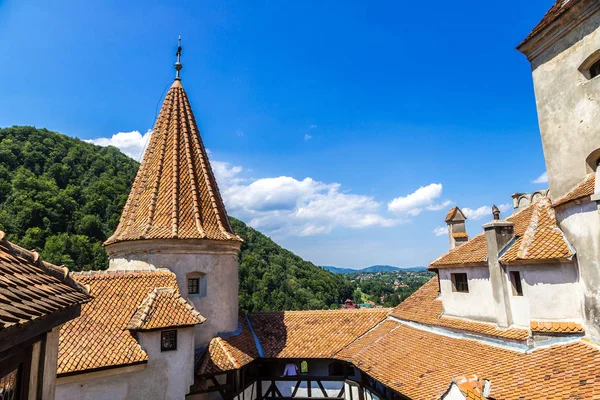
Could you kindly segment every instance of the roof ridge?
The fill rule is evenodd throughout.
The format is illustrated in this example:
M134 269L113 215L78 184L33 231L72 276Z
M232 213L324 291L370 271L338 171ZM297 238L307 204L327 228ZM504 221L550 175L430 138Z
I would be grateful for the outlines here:
M167 268L157 268L153 269L147 268L149 269L124 270L109 270L111 269L103 270L75 271L69 273L72 276L106 276L113 275L117 276L136 275L144 275L150 273L157 273L173 275L175 274Z
M399 328L404 324L398 321L393 320L388 317L386 317L370 329L359 336L349 343L344 346L344 347L334 354L334 356L339 354L346 349L351 345L361 339L366 335L379 327L386 322L394 322L397 326L387 332L379 337L368 345L364 347L353 355L347 361L351 362L352 359L359 355L364 351L374 346L381 340L394 331Z
M539 223L540 215L542 211L541 209L545 203L539 202L534 203L535 207L533 210L529 223L522 236L523 238L519 249L517 253L517 257L521 259L525 259L529 247L533 241L535 237Z

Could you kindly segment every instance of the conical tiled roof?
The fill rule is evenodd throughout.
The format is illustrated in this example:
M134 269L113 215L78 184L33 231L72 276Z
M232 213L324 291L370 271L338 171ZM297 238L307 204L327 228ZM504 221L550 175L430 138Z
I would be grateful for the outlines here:
M241 240L234 232L229 222L225 208L190 106L188 98L179 80L175 80L167 94L121 217L120 222L115 232L104 244L109 245L117 242L150 239L186 239Z

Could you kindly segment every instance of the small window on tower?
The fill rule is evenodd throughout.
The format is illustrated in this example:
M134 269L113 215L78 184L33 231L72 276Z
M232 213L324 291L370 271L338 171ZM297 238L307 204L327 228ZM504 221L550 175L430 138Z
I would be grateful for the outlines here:
M512 288L512 292L514 296L523 296L522 281L521 283L520 272L518 271L510 271L510 277Z
M453 288L453 292L467 293L469 292L467 274L465 273L453 273L452 272L451 277Z
M188 294L198 294L199 292L199 278L192 278L188 279Z
M169 330L167 331L162 331L161 334L161 351L169 351L176 350L177 348L177 331L175 330Z
M590 68L590 79L594 78L599 75L600 75L600 60L597 60Z
M196 272L188 274L187 279L187 293L189 297L195 298L199 298L206 297L207 293L207 275L199 272Z

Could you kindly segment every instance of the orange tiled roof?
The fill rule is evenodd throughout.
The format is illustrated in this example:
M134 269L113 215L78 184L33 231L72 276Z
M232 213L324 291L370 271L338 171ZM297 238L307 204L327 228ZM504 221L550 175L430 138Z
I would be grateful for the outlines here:
M553 206L556 207L591 195L594 193L595 185L595 174L593 173L587 176L579 185L569 192L564 196L553 203Z
M584 329L579 323L573 322L547 321L531 321L530 323L531 331L537 333L562 333L567 334L580 333L584 333Z
M336 353L369 330L379 322L386 318L389 313L389 309L371 309L369 310L334 310L312 311L296 311L249 314L250 321L261 344L266 358L332 358Z
M76 373L95 369L147 362L147 356L132 333L126 329L131 317L147 296L157 287L169 287L177 291L176 277L172 272L165 270L140 272L119 272L109 271L71 274L78 283L89 286L94 297L93 301L83 305L80 317L66 323L61 329L60 334L58 360L58 374Z
M518 47L520 47L527 43L531 38L539 33L560 17L565 12L573 6L579 2L579 0L556 0L556 2L547 12L542 19L522 42Z
M241 240L234 232L229 222L208 157L186 94L179 81L175 81L167 94L121 217L120 222L114 234L106 241L107 245L122 241L146 239L186 239Z
M414 400L427 400L439 398L453 378L468 372L491 380L491 399L524 399L576 398L591 399L593 394L600 393L600 381L597 377L600 366L600 349L583 340L536 350L532 352L520 352L489 345L478 341L454 338L418 329L399 323L392 329L387 322L382 324L353 344L353 354L349 354L348 360L367 374L394 390Z
M4 231L0 231L0 331L18 328L34 323L39 319L84 303L91 299L86 288L73 280L68 273L68 269L64 267L59 267L43 261L39 258L39 254L33 251L28 251L6 240Z
M222 335L212 339L199 369L197 375L212 375L240 368L255 360L259 356L252 333L244 316L240 316L239 325L240 332L236 332L230 335Z
M130 330L137 330L141 331L177 327L191 326L202 323L206 320L189 302L182 298L176 290L171 287L165 288L155 288L144 300L134 313L126 328Z
M569 245L564 236L557 226L553 210L547 197L541 197L527 207L518 211L505 220L514 223L515 242L502 256L501 261L507 263L523 260L549 260L566 259L573 255ZM487 249L484 234L481 233L462 245L453 249L430 264L429 269L449 268L466 265L487 266Z
M449 222L455 217L456 213L459 213L461 217L465 220L467 219L466 217L460 208L456 206L455 206L450 209L445 218L445 222Z
M574 255L564 235L557 225L554 210L551 206L550 201L546 196L537 201L532 205L533 211L527 228L517 239L513 245L501 256L500 261L507 264L523 261L546 260L563 260L568 259Z
M468 238L468 234L465 232L453 232L452 235L455 238Z
M390 315L403 320L420 323L425 325L441 327L453 330L470 332L481 335L520 341L526 340L529 336L529 331L525 329L512 328L508 329L499 329L496 324L491 323L477 322L458 318L444 317L443 312L442 302L437 298L439 294L439 288L438 277L436 276L400 304L393 309Z

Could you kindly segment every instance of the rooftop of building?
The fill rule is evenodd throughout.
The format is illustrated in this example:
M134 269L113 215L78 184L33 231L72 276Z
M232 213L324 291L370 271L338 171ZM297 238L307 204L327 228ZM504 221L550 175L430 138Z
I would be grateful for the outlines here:
M510 264L526 262L554 262L568 260L574 255L574 251L561 230L558 228L553 207L549 198L542 196L523 209L519 210L505 220L514 223L514 239L501 252L500 261L505 264ZM467 242L451 250L432 262L428 268L432 269L450 268L465 266L487 266L487 249L484 233L480 233Z
M524 45L528 42L535 36L540 33L554 22L558 20L564 13L577 4L581 2L581 0L556 0L555 4L548 10L542 19L533 29L524 40L520 43L518 47L520 47Z
M9 332L19 332L31 325L64 311L85 303L90 300L88 289L83 285L72 279L67 268L51 264L42 260L37 252L26 250L8 241L4 232L0 230L0 332L5 334Z
M149 330L167 327L187 327L201 322L205 319L180 297L175 274L167 270L150 270L146 271L100 271L77 273L71 274L74 280L89 287L94 299L82 306L81 315L62 326L60 333L58 361L58 374L63 375L147 362L148 357L130 330Z
M205 239L242 241L232 229L204 146L186 93L179 79L175 81L167 93L124 209L118 226L114 233L104 244L109 245L119 242L154 239Z

